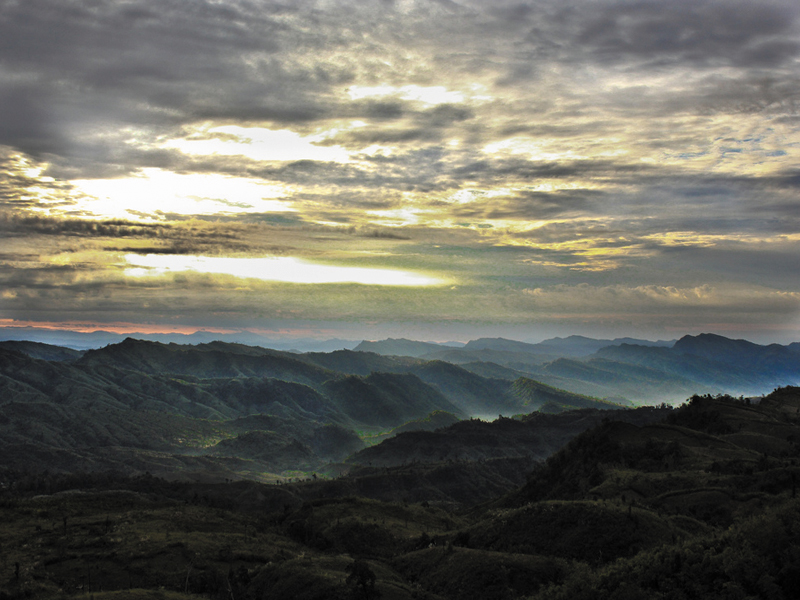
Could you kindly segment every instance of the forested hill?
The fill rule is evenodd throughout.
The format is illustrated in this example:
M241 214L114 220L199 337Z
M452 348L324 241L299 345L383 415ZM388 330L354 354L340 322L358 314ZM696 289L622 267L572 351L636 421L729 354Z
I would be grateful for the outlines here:
M269 485L246 481L212 484L171 482L146 475L131 478L108 474L18 476L0 488L0 515L3 525L0 571L6 597L61 597L70 589L103 600L126 598L304 598L316 600L368 598L474 600L490 598L542 600L615 598L682 599L758 598L784 600L794 599L800 578L800 498L796 495L800 469L800 388L780 388L758 403L730 397L696 396L679 408L611 411L543 463L525 468L524 457L471 461L454 459L389 467L362 468L345 477ZM517 487L459 511L434 496L439 493L469 498L476 487L501 489L517 471L528 475ZM584 410L556 415L537 414L518 421L504 418L493 426L507 433L529 422L569 421L594 412ZM454 425L468 431L481 423L467 422Z
M435 428L428 415L445 412L458 420L478 415L488 418L541 410L560 411L578 407L619 408L618 404L541 385L522 377L517 381L481 376L456 365L351 351L299 354L219 342L190 346L127 339L121 343L82 353L59 352L57 348L17 343L0 348L0 448L5 458L0 468L61 472L110 469L131 474L147 471L168 477L215 480L243 477L272 481L288 477L288 472L341 471L350 467L337 464L366 445L390 437L412 422L429 423L421 428Z

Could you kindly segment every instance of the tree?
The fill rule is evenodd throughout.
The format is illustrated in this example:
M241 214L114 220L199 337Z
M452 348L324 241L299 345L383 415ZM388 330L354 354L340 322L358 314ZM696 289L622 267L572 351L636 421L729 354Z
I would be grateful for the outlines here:
M375 589L376 580L376 576L365 560L358 559L346 567L348 574L346 581L347 584L356 588L355 598L371 599L380 597L380 592Z

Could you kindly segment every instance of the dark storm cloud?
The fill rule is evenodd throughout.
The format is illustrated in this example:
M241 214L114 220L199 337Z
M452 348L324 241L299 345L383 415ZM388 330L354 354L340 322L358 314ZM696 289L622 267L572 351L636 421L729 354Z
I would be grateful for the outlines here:
M42 93L41 86L28 82L20 83L8 82L0 88L0 143L22 149L32 154L40 154L44 152L63 152L68 144L67 138L61 129L53 110Z
M579 221L561 221L549 223L541 227L513 233L511 237L519 239L528 239L540 244L560 244L566 242L573 242L577 240L585 240L590 243L604 244L609 239L618 239L630 231L624 224L609 224L596 219L587 219Z
M397 101L369 101L363 103L363 107L359 105L354 112L358 113L362 113L365 117L379 121L385 121L396 120L402 118L406 109L403 102Z
M395 154L390 157L375 156L364 157L365 161L377 163L369 168L357 165L305 160L288 163L254 164L249 174L271 180L292 183L316 184L322 182L332 186L362 187L372 189L385 189L385 193L391 194L397 191L430 191L448 188L447 184L443 180L448 171L446 163L447 153L442 147L433 145ZM337 190L332 190L334 196L338 194Z
M640 182L641 191L631 196L622 196L621 206L626 207L625 214L647 216L649 223L659 223L662 228L668 222L670 229L712 234L737 232L771 234L800 232L800 207L797 202L796 192L798 185L795 175L790 172L767 177L719 176L705 176L687 177L676 173L672 176Z
M345 188L336 190L327 190L323 193L313 193L309 192L300 194L295 199L310 206L324 206L328 208L335 208L367 210L385 209L402 206L402 199L399 193L388 192L383 190L379 193L369 189L363 190Z
M676 247L662 249L663 259L678 268L686 268L710 281L726 279L729 273L737 272L737 281L768 286L777 289L785 288L787 281L798 281L800 277L800 261L796 261L796 248L793 244L785 242L773 244L769 247L755 247L741 243L721 244L715 247L686 248Z
M632 60L641 61L648 67L671 66L677 64L690 64L702 67L726 65L738 67L772 67L782 65L798 56L800 45L794 37L793 24L799 13L797 6L767 2L759 3L739 2L674 0L669 2L654 1L633 3L629 2L594 3L590 10L583 11L585 15L577 28L575 40L583 50L589 50L593 58L602 62L625 63Z
M69 207L80 195L71 184L63 181L49 180L44 180L37 175L29 173L33 166L22 157L14 154L11 149L0 145L0 208L7 209L25 210L36 207L45 202L52 206Z
M57 218L34 215L22 215L14 213L0 214L0 227L6 235L28 236L37 234L57 236L104 237L136 237L155 238L162 237L171 226L121 221L103 221Z
M44 247L59 241L66 242L63 247L82 249L86 247L93 248L97 242L118 241L117 245L106 243L103 247L109 251L126 251L143 253L145 248L160 248L159 253L182 254L194 254L206 252L218 253L222 251L235 252L251 252L254 248L253 241L246 239L251 227L237 223L233 224L173 221L169 223L147 223L119 220L103 220L72 218L56 218L39 215L0 212L0 236L6 238L8 244L10 239L42 239ZM125 246L138 239L159 244L156 246Z
M384 239L391 240L411 240L409 236L400 234L386 229L354 229L354 234L364 238Z
M371 125L336 135L326 140L325 145L342 145L346 147L360 148L374 144L391 145L410 145L414 143L437 143L442 141L452 127L474 118L475 112L469 107L446 103L427 109L418 109L410 102L397 100L390 102L373 102L365 103L365 110L359 104L353 112L353 117L365 117L371 120Z
M439 142L442 138L442 133L436 130L418 126L411 126L403 128L376 128L364 131L353 131L332 140L345 145L354 144L361 146L367 146L375 144L390 145L406 144L413 142Z
M698 68L724 60L738 67L775 67L798 53L792 33L797 11L785 4L656 2L633 3L597 2L588 7L547 3L484 3L416 4L405 14L392 5L243 2L226 3L141 0L129 3L35 0L0 4L0 107L8 118L0 118L0 140L37 157L47 154L55 176L117 176L145 167L169 168L174 158L166 151L146 150L125 143L131 134L116 130L127 125L150 133L138 139L151 143L161 135L176 135L183 125L199 121L264 122L302 127L326 118L364 118L369 126L328 140L355 146L377 144L408 146L440 143L447 130L476 120L476 109L463 105L442 105L423 110L397 98L345 102L337 95L364 76L371 59L392 58L399 43L436 57L425 76L410 62L406 75L433 86L439 83L438 73L465 78L477 73L467 68L479 59L494 70L518 59L544 69L610 63L665 62ZM754 80L728 74L726 82L711 78L694 94L665 94L655 102L649 93L637 102L628 90L623 94L643 112L663 111L671 101L678 112L704 94L710 110L723 106L760 107L796 98L798 86L764 72ZM588 132L586 124L571 127L565 123L526 123L529 113L543 98L529 98L518 118L498 132L483 131L490 139L527 128L532 133L562 128L562 135ZM527 49L514 45L527 31ZM363 56L346 55L347 50L364 51Z
M627 87L605 93L601 102L606 109L624 110L628 118L654 116L661 118L673 115L697 114L702 115L727 114L773 114L777 116L794 112L800 97L800 74L787 69L755 69L747 70L695 72L696 79L690 89L681 89L679 93L651 86ZM671 137L667 135L655 136L653 142L662 144Z

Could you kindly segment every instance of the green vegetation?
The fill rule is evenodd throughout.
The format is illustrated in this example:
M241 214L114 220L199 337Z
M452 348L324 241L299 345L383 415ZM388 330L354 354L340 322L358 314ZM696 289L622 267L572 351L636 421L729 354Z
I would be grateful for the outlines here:
M477 506L404 498L368 499L369 490L401 496L409 492L401 483L413 474L419 479L427 469L441 485L448 466L475 475L481 462L422 464L390 470L366 468L339 479L306 478L300 482L278 485L239 482L223 484L173 483L148 476L132 478L117 475L29 476L7 474L0 498L0 578L4 599L32 597L161 598L467 598L533 599L590 598L792 598L800 580L800 504L796 489L800 474L800 389L784 387L757 404L728 397L696 396L680 408L611 412L605 416L630 415L629 422L606 419L576 437L530 473L520 488ZM568 420L570 413L499 420L494 426L509 432L533 420ZM453 426L475 432L491 424L466 420ZM455 479L453 485L468 489L467 479Z
M522 377L513 382L510 394L519 399L521 406L525 406L530 410L534 409L543 412L554 413L583 408L591 408L612 409L621 408L620 404L580 394L573 393L526 378Z
M187 349L132 341L78 358L44 361L0 348L0 600L31 598L393 599L730 598L793 598L800 583L800 388L780 388L761 400L697 394L682 405L628 409L519 376L498 383L498 406L540 409L487 422L444 409L483 402L494 381L437 361L401 360L364 353L294 357L246 346L211 344ZM718 340L681 344L700 361ZM749 346L727 345L728 360L739 360ZM193 359L217 373L215 378L198 377ZM395 372L359 372L376 365L401 369ZM282 370L296 380L284 380L263 374ZM158 371L166 363L179 372Z
M341 472L330 465L340 464L358 451L404 432L430 431L450 426L469 415L513 414L533 411L558 412L577 407L616 408L613 404L540 384L525 377L512 382L480 376L445 362L381 356L363 352L298 355L233 344L212 343L192 347L130 340L87 353L58 353L58 348L24 345L11 346L37 355L58 356L64 360L43 361L17 351L0 348L0 408L0 446L9 463L31 472L56 471L112 470L133 474L148 471L162 476L206 481L245 478L274 482L286 471ZM548 455L559 446L529 452L518 449L506 453L494 442L494 450L484 448L468 455L433 449L429 457L469 459Z

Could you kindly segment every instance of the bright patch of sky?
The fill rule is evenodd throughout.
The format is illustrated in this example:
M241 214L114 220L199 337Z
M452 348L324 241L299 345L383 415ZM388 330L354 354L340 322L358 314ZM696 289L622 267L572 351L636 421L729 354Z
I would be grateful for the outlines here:
M463 189L458 191L445 198L446 201L458 204L467 204L482 199L488 199L512 195L514 190L507 188L499 188L491 190Z
M553 140L535 140L527 138L515 137L486 145L483 150L490 155L506 152L510 154L524 155L537 160L545 160L550 161L583 159L588 158L587 154L570 149L561 141L560 146Z
M293 211L292 205L278 199L288 192L283 186L263 183L256 180L213 174L180 174L159 169L144 169L140 176L115 179L76 180L72 182L78 189L92 198L80 202L79 209L97 218L158 219L170 214L187 216L194 215L232 214Z
M412 207L406 207L402 208L385 210L371 210L365 211L365 214L373 216L377 222L384 226L393 227L397 227L421 224L423 221L423 215L432 211L426 211Z
M317 144L325 139L325 135L303 136L291 130L275 130L259 127L245 127L233 125L210 127L200 132L194 137L170 140L163 145L166 148L174 148L190 155L200 155L245 156L251 159L261 161L291 161L310 160L345 163L350 160L349 153L341 146L321 146Z
M170 273L193 272L197 273L230 275L238 278L301 284L333 284L352 283L364 285L397 286L430 286L444 284L442 280L422 274L399 270L387 269L322 265L292 257L272 257L250 258L218 257L173 255L143 255L129 254L124 257L127 264L126 275L134 277L160 276Z
M385 85L383 86L353 86L348 89L348 94L352 100L358 100L366 98L385 97L396 97L403 100L415 101L430 105L436 105L448 103L461 103L466 99L462 92L449 90L443 86L432 86L426 87L414 85L408 85L400 87Z

